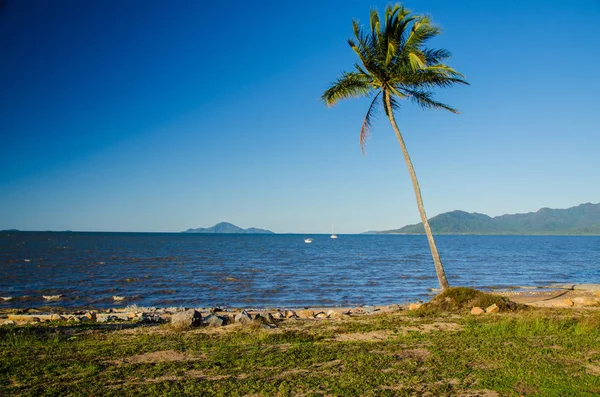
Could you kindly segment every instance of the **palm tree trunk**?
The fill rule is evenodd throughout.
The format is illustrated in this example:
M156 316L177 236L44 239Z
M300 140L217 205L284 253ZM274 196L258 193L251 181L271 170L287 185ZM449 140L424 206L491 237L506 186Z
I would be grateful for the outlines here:
M434 263L439 283L442 290L449 288L449 285L445 273L428 221L423 203L419 185L414 168L402 136L395 120L392 109L389 92L385 91L384 94L388 118L394 130L402 151L412 182L416 198L418 208L430 248Z

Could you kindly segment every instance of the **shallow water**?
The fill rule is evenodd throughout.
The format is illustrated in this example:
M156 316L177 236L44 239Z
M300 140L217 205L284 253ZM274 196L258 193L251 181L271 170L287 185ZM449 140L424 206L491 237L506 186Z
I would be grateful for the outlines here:
M0 297L14 297L9 301L0 301L0 307L32 307L44 305L109 307L136 304L140 306L237 307L279 307L376 305L427 299L438 286L433 264L425 237L409 235L342 235L336 240L324 235L229 235L134 233L72 233L2 232L0 236ZM600 283L600 237L526 236L446 236L435 237L450 284L483 288L498 288L522 285L542 286L554 283ZM41 295L65 295L59 300L47 303ZM311 245L303 243L306 236L315 239ZM112 296L123 296L125 301L115 302Z

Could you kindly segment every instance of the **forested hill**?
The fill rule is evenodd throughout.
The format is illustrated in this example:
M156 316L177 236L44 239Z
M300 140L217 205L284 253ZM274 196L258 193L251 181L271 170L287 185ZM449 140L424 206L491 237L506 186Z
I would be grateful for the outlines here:
M202 228L188 229L182 233L205 233L228 234L273 234L273 232L269 230L261 229L252 227L247 229L244 229L230 223L226 222L222 222L208 228Z
M437 215L429 220L433 233L440 234L538 234L575 235L600 235L600 204L587 203L566 209L557 209L543 208L533 213L503 215L494 217L478 213L469 213L458 210ZM421 234L425 232L421 223L413 225L408 225L398 229L377 232L381 234L389 234L393 233L406 234Z

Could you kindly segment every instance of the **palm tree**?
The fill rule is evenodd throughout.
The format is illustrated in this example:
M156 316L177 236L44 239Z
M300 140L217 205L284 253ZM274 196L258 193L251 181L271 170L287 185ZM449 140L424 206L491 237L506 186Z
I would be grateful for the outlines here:
M368 96L372 99L360 132L360 145L363 152L365 143L370 131L374 114L382 101L383 109L391 124L401 148L412 182L420 215L430 247L440 287L445 290L449 286L444 270L427 218L418 181L410 157L394 116L394 110L399 109L399 99L409 99L424 108L445 109L458 114L456 109L435 100L431 89L438 87L450 87L456 84L467 84L463 75L441 62L451 56L448 50L425 48L425 42L441 33L440 29L432 24L428 17L411 14L411 11L398 4L394 6L388 5L385 11L385 18L382 25L378 12L372 9L370 13L370 31L364 34L357 20L353 20L353 28L356 41L348 40L349 45L358 55L360 63L354 64L356 71L344 72L320 98L329 106L334 106L339 100L355 97Z

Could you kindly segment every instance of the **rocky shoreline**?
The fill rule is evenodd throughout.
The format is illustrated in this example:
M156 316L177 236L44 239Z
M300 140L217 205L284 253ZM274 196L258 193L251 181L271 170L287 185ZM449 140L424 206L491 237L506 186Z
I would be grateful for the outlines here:
M381 306L367 306L348 308L314 308L288 309L276 308L272 309L224 308L194 308L174 307L166 308L129 306L121 308L101 309L72 309L49 307L19 309L19 308L4 309L0 311L0 325L22 325L47 322L69 323L73 324L84 323L125 324L159 324L170 323L176 328L187 328L201 325L210 326L224 326L232 324L256 324L265 328L275 328L279 322L287 320L299 320L339 319L349 316L356 316L407 310L417 310L422 302ZM515 302L535 307L554 308L600 308L600 284L562 284L543 287L517 287L501 291L492 292L492 294L506 297ZM475 311L471 314L495 313L494 308L485 308Z

